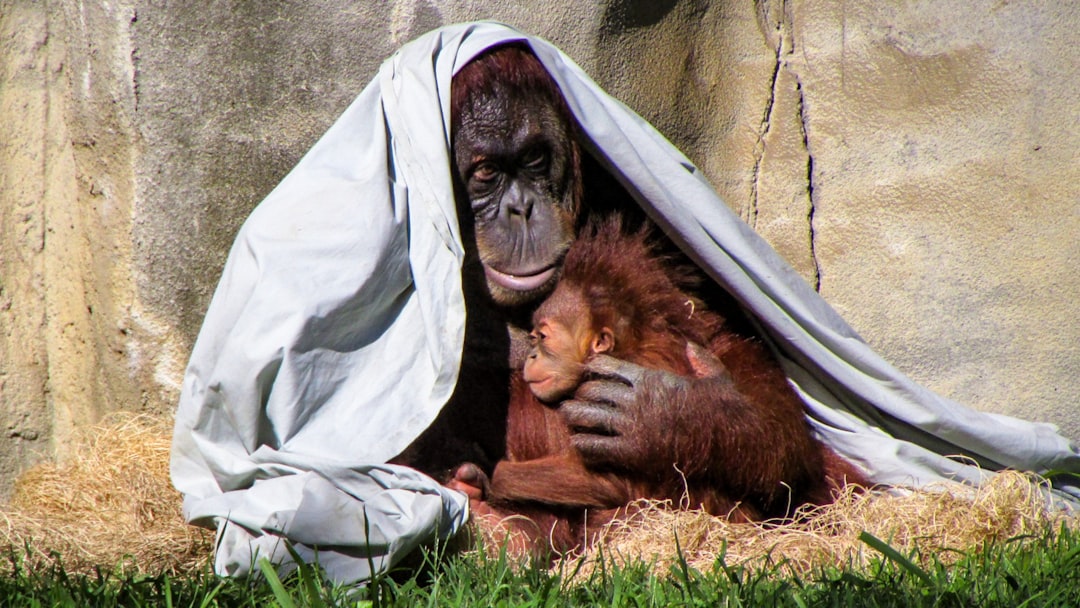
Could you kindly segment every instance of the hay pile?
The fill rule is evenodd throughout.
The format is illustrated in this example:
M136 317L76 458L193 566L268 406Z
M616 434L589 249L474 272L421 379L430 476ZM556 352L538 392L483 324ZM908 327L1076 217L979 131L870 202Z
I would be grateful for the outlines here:
M661 572L677 557L676 535L683 558L693 567L709 569L722 551L728 565L758 566L784 559L787 570L800 574L824 565L864 565L877 554L857 538L865 530L907 555L916 550L927 561L933 556L948 562L947 549L965 550L1027 534L1039 535L1062 524L1077 525L1078 521L1048 507L1043 490L1030 475L1006 471L976 491L958 484L898 495L883 493L845 494L833 505L810 512L800 522L771 525L733 524L700 512L671 510L659 504L643 504L635 517L611 525L602 533L602 551L591 551L582 572L587 572L589 559L602 553L605 559L654 561ZM131 416L92 430L76 447L67 463L36 466L18 479L10 504L0 507L0 544L21 553L28 547L30 565L50 564L59 559L68 571L88 571L96 568L182 573L203 570L212 552L212 532L186 525L180 515L180 495L169 483L168 468L171 431L170 422Z
M654 562L657 572L667 572L680 554L690 566L707 571L722 554L727 565L753 568L780 565L780 571L803 575L825 566L862 568L881 555L858 538L865 531L925 566L935 559L947 564L969 551L996 542L1031 535L1036 539L1064 525L1076 528L1080 519L1050 504L1043 480L1031 474L1005 470L977 489L955 483L908 491L845 492L832 506L804 508L802 518L793 522L754 524L734 524L699 511L674 511L659 503L641 503L641 512L626 522L612 522L602 533L602 551L593 550L586 558L585 574L590 571L589 558L607 559L622 564L639 560Z
M71 459L61 464L40 464L18 478L10 504L0 507L0 545L24 553L31 567L61 562L67 571L89 571L96 567L149 572L192 572L203 568L212 550L212 532L186 525L180 514L181 497L169 481L168 467L171 432L169 423L144 416L127 417L91 430L73 447Z

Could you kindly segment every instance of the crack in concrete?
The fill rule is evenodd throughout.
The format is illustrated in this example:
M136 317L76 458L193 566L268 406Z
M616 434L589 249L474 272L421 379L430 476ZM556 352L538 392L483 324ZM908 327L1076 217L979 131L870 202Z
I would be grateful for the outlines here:
M785 30L785 23L782 19L776 26L780 33L776 47L775 61L770 84L770 95L766 102L753 152L754 161L752 171L753 178L746 220L755 230L758 214L759 192L759 184L761 177L761 168L765 151L765 140L771 129L774 108L778 95L779 77L784 64L785 42L787 38Z
M780 88L785 85L782 76L785 71L795 79L796 106L801 143L807 158L805 177L806 191L809 208L807 213L809 252L813 268L812 282L816 291L820 292L822 273L817 251L817 236L815 227L816 203L814 188L814 158L810 150L808 127L809 118L805 106L805 93L801 77L788 60L795 51L793 6L790 0L781 0L778 12L771 2L758 3L759 19L767 40L771 43L775 35L775 60L770 82L770 94L766 102L753 152L752 182L746 220L756 231L760 207L760 191L767 138L772 130L774 115L782 109L777 107L783 93ZM770 23L770 15L776 15L775 21Z
M814 182L814 157L810 150L810 144L808 134L808 118L805 107L805 94L801 80L796 73L797 108L799 119L799 125L802 144L806 152L807 159L806 168L806 177L807 197L809 205L807 216L809 235L810 256L814 269L813 286L815 290L820 293L822 276L821 265L817 254L816 231L814 222L816 211L816 206Z
M132 8L127 30L127 39L130 49L129 57L130 63L130 75L132 96L133 112L138 112L141 100L139 87L141 74L139 68L140 58L139 49L134 40L134 31L138 24L138 12L137 8Z

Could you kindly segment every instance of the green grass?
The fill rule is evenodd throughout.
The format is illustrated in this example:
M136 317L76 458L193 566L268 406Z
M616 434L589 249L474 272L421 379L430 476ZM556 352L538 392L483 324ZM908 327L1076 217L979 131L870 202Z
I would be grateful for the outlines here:
M324 583L316 567L305 567L280 581L271 569L265 569L266 577L257 581L222 580L208 572L186 577L133 575L98 572L90 575L69 573L59 566L35 570L13 553L0 571L0 606L145 607L277 606L288 607L356 606L360 607L401 606L787 606L798 607L841 606L989 607L1080 606L1080 532L1064 530L1035 538L1015 539L975 551L920 559L899 554L884 542L866 534L863 540L880 558L865 569L824 569L803 577L781 575L781 564L752 570L718 563L706 571L696 571L679 562L659 576L646 564L598 569L570 584L566 582L574 572L553 572L540 567L513 569L506 560L464 554L441 558L429 553L419 568L391 573L362 590Z

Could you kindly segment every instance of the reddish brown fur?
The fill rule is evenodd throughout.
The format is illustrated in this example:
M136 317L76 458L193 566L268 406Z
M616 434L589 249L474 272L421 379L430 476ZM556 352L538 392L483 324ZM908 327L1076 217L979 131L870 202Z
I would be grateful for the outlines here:
M678 463L660 463L650 471L590 471L571 448L570 434L557 409L537 401L519 375L514 376L508 420L507 459L496 466L487 499L499 509L528 515L546 532L533 541L550 541L556 550L566 550L587 541L585 530L595 530L636 498L667 499L741 522L788 514L801 503L824 504L832 501L832 492L846 482L866 484L855 468L812 437L800 403L774 359L760 341L732 333L722 317L686 291L697 283L693 272L654 254L643 232L624 237L617 222L594 226L574 244L567 257L563 277L553 299L572 289L583 294L589 307L578 315L592 315L594 332L602 327L617 328L612 356L641 365L693 377L697 368L687 355L687 342L706 345L722 364L742 398L732 398L730 383L718 383L712 393L694 395L697 401L667 404L673 408L693 408L703 420L754 421L759 428L730 428L713 435L687 431ZM663 424L664 412L656 412L658 424ZM707 456L721 454L719 461Z
M724 322L720 316L707 310L703 302L687 293L698 284L698 277L686 267L667 263L649 245L644 230L625 237L620 221L610 220L587 226L567 255L560 284L581 293L589 305L588 313L592 316L594 332L603 327L613 328L618 338L612 355L644 366L657 368L688 376L695 374L685 348L687 342L705 345L717 335Z
M477 56L454 75L451 93L451 116L458 117L473 98L486 97L502 97L508 99L527 97L537 101L551 103L568 124L573 124L572 115L564 98L548 72L527 47L521 44L508 44L491 49Z

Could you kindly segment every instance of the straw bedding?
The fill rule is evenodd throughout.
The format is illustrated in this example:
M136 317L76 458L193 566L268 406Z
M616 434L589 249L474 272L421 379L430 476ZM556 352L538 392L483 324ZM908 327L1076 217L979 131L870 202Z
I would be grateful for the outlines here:
M212 550L212 532L184 524L180 514L180 494L170 485L168 469L171 424L145 416L126 417L89 431L77 441L70 458L62 463L47 463L30 469L18 478L9 504L0 508L0 542L24 552L31 565L51 564L59 560L68 571L85 571L98 567L151 572L184 572L203 568Z
M833 505L803 509L794 521L734 524L699 511L673 510L663 503L640 503L638 513L624 522L613 522L602 532L601 553L594 549L591 553L618 562L633 560L654 561L659 571L666 571L680 555L692 568L709 569L722 556L726 564L753 568L779 565L782 572L805 574L826 566L862 568L881 555L859 538L865 531L925 565L934 559L948 563L969 550L981 548L990 543L1031 535L1035 539L1063 525L1075 526L1079 521L1053 506L1043 484L1030 474L1008 471L995 476L977 490L960 484L941 485L920 490L900 490L865 492L846 491Z
M653 561L664 570L679 553L692 567L709 568L721 553L728 564L755 566L783 562L783 568L798 574L824 565L863 566L877 554L858 538L864 530L903 552L928 561L933 555L947 562L953 549L962 551L1029 534L1038 535L1063 524L1076 526L1077 519L1049 506L1044 488L1029 474L1008 472L997 475L977 490L956 484L917 491L846 493L833 505L804 512L795 522L736 525L706 514L658 503L635 504L635 515L611 525L601 533L601 552L594 548L585 557L603 554L605 559ZM184 524L180 512L180 497L169 481L168 470L171 424L144 416L126 416L88 432L65 462L35 466L18 478L10 504L0 506L0 541L34 565L62 562L68 571L87 571L96 568L182 573L203 570L212 552L212 532Z

